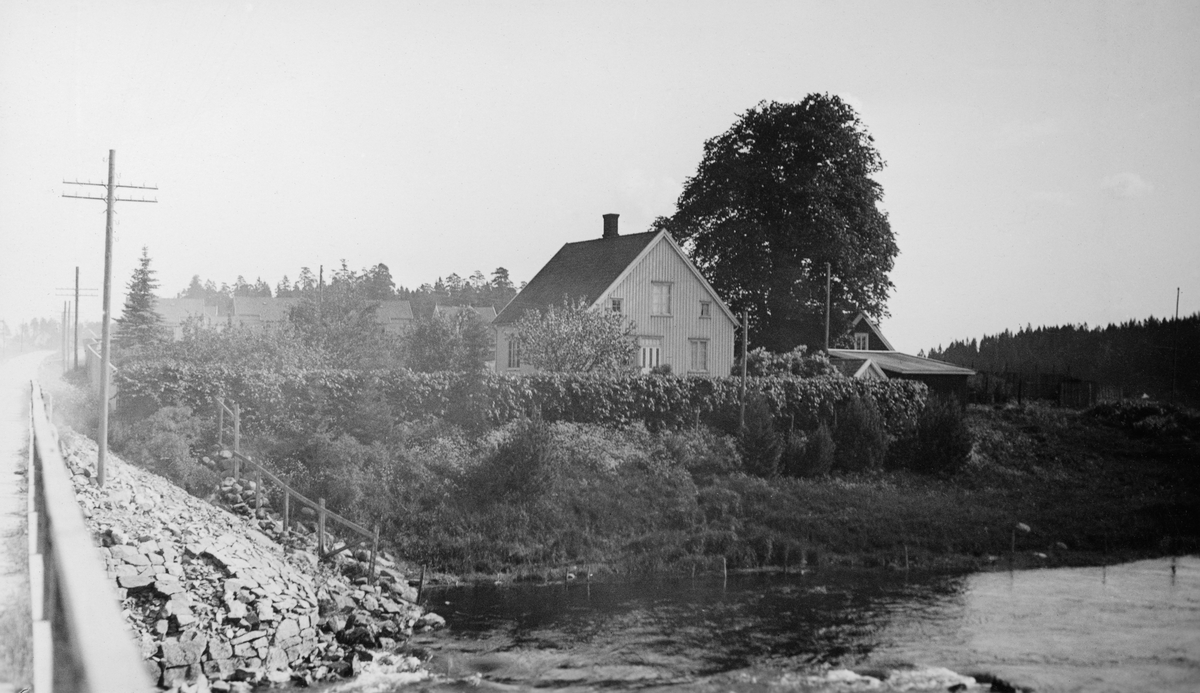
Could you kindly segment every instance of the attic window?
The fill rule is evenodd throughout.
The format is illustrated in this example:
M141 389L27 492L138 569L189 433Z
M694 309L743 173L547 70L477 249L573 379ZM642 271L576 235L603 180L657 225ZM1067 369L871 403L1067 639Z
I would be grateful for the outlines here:
M711 307L712 305L710 301L700 301L700 313L699 317L703 319L711 318Z
M651 314L657 316L671 316L671 284L664 282L652 282L652 309Z
M854 335L854 350L869 350L869 334L865 332L856 332Z
M611 311L615 313L622 313L622 298L611 298Z

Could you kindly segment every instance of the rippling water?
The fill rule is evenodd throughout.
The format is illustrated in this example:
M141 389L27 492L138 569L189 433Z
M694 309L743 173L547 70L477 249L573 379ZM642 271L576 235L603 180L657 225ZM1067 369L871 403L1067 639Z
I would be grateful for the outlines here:
M429 607L447 618L448 630L415 638L415 644L432 654L428 667L439 677L414 684L409 677L377 672L339 690L459 689L468 687L586 689L613 688L740 690L859 690L868 685L884 690L944 690L962 675L990 675L1040 691L1200 691L1200 559L1193 557L1088 569L1055 569L963 575L914 574L826 570L802 576L757 575L612 584L454 588L429 592Z

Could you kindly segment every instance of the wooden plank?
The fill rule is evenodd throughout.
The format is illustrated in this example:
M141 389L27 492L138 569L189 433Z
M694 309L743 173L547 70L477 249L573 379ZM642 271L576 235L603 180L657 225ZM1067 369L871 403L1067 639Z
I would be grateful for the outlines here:
M253 469L260 471L273 483L289 491L297 501L317 511L321 510L319 505L296 491L253 459L237 452L233 452L234 458L243 461ZM324 510L327 517L336 521L350 529L367 537L372 536L372 531L329 510Z

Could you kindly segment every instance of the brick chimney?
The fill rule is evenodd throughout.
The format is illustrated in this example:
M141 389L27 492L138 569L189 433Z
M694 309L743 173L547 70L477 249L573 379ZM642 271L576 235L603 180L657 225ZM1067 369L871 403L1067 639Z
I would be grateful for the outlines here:
M603 215L603 234L602 238L614 238L618 237L618 220L619 214L610 213Z

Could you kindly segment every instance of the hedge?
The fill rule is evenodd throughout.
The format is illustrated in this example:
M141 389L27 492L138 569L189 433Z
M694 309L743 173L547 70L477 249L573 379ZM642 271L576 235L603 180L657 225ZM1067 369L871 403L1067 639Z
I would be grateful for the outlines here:
M651 429L672 428L701 422L727 429L737 424L741 382L735 378L708 378L653 375L594 376L585 374L504 375L489 373L420 373L402 369L371 371L319 369L285 369L269 370L156 361L129 364L116 375L121 395L119 406L125 416L145 416L164 406L187 406L202 412L213 408L212 397L224 397L241 405L247 431L282 432L313 425L314 420L347 421L368 392L383 400L398 420L414 420L429 416L501 424L539 411L545 420L619 426L641 421ZM804 378L786 377L748 378L748 391L762 396L781 427L810 430L831 419L838 403L857 395L874 399L890 431L896 433L912 424L926 401L926 386L909 380L867 381L834 376Z

